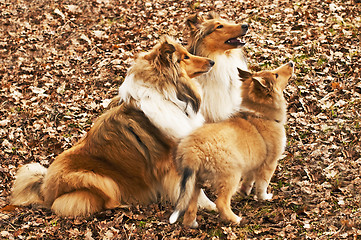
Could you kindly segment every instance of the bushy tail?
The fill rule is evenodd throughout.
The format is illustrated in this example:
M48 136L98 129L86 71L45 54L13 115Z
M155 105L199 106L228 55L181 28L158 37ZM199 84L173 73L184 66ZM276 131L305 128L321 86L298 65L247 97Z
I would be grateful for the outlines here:
M38 163L30 163L32 164L27 164L21 167L16 174L16 178L10 200L11 204L15 205L19 205L26 206L32 204L42 204L43 200L40 189L47 171L47 169Z
M193 194L196 182L196 174L195 169L192 169L186 166L183 170L180 190L180 194L176 204L175 210L170 217L169 221L172 224L176 222L180 215L182 215L186 210Z
M181 168L182 177L180 185L180 191L179 195L174 212L172 214L169 219L169 221L171 224L176 222L179 217L186 211L193 195L195 189L197 178L197 174L199 170L201 164L201 160L195 156L193 156L192 151L187 151L188 147L182 147L182 142L178 147L177 151L176 164L180 170Z

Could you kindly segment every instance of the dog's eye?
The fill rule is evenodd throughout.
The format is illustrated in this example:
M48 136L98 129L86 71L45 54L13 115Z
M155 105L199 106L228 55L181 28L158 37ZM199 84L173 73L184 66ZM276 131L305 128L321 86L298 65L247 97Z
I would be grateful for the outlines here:
M217 29L223 28L225 26L221 25L219 25L218 24Z
M191 58L187 55L184 55L184 59L189 59Z
M278 74L277 72L275 75L275 76L277 79L279 75Z

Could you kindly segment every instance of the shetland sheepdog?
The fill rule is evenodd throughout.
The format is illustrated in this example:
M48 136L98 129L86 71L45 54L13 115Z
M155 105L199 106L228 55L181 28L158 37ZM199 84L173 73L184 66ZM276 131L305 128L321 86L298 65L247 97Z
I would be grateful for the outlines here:
M232 196L237 190L241 181L241 191L249 195L254 183L258 200L272 199L272 194L267 193L267 188L277 165L277 161L283 152L286 144L286 135L284 125L286 121L286 101L282 93L293 73L294 65L291 61L275 70L252 73L247 71L239 70L239 75L242 81L242 109L230 118L222 122L206 124L196 130L181 141L177 148L176 155L176 165L182 174L181 188L180 195L173 213L170 218L170 222L174 223L180 215L185 212L183 223L191 227L197 227L196 217L197 209L197 200L200 193L200 187L205 183L209 184L217 196L215 203L222 219L228 222L239 224L242 219L231 211L230 205Z
M247 63L242 48L245 44L241 39L248 31L248 24L235 24L227 20L220 18L216 13L210 13L207 17L202 17L196 14L187 18L186 23L190 31L190 38L188 41L188 51L198 56L208 57L215 61L215 64L211 71L196 78L202 87L203 94L202 98L201 111L207 122L216 122L227 119L234 113L238 111L241 103L240 92L241 83L239 80L237 68L247 70Z
M144 204L156 199L159 195L174 202L178 197L181 177L177 172L172 159L172 153L178 139L186 136L193 130L203 124L204 118L199 112L201 97L198 91L196 82L191 79L209 71L215 63L209 58L193 56L183 47L171 38L165 35L152 50L139 56L128 72L126 78L119 91L123 103L109 110L99 117L85 137L75 145L58 156L47 169L36 162L22 166L18 171L10 200L13 205L24 205L37 204L51 208L53 212L61 216L84 216L106 209L114 208L123 204L139 203ZM213 209L214 204L204 196L203 206Z

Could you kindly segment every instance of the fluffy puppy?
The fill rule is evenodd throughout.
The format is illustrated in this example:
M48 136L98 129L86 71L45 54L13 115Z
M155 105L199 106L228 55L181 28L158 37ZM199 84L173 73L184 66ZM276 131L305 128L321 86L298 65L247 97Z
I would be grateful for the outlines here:
M218 123L206 124L192 133L181 141L177 148L175 160L180 172L182 173L181 190L174 212L169 219L172 224L185 211L183 222L186 226L197 227L196 217L197 207L197 200L200 193L200 187L205 183L210 184L217 196L216 205L222 219L234 223L239 223L242 218L233 213L230 206L232 196L237 190L241 180L241 190L249 194L254 183L256 187L256 196L262 200L272 198L272 194L267 194L267 187L276 168L277 162L284 150L286 142L286 135L284 127L286 120L286 102L282 92L293 73L293 63L290 62L273 71L264 71L255 73L239 70L239 75L243 81L242 88L243 109L227 120Z

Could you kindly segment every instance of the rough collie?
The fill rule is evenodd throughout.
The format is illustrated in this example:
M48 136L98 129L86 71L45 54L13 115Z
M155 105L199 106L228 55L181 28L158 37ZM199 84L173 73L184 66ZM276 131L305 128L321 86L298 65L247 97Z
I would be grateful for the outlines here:
M227 20L220 18L216 13L211 13L206 17L202 17L196 14L191 16L185 21L190 31L190 38L188 42L188 48L189 52L198 56L208 57L215 61L215 66L208 73L196 78L201 85L203 93L202 99L201 110L207 122L216 122L227 119L234 113L238 111L241 103L240 92L241 83L239 80L237 68L247 70L247 63L242 48L245 44L241 39L248 31L248 24L235 24Z
M247 62L242 47L246 44L241 39L248 31L248 24L235 24L230 21L221 18L215 13L211 12L207 16L203 17L197 14L192 15L186 19L186 24L190 31L190 37L188 47L188 51L193 54L199 56L207 57L215 61L215 65L211 71L196 78L200 84L202 89L202 98L201 111L207 122L216 122L227 119L234 113L238 111L242 100L239 96L241 95L240 91L241 83L238 78L238 73L237 68L247 70ZM120 95L113 98L108 107L109 109L120 104L121 100Z
M24 165L19 170L15 181L11 198L11 203L15 205L39 204L50 208L57 214L63 216L82 216L90 214L106 209L114 208L122 204L135 203L147 203L156 199L159 194L175 202L178 196L181 177L177 172L171 156L174 147L179 138L186 136L194 129L202 125L205 119L199 112L201 98L195 82L190 78L198 76L210 70L214 62L208 58L193 56L186 49L169 37L164 37L151 51L139 56L128 72L125 80L120 89L122 104L112 108L99 117L85 137L79 141L76 145L60 154L47 169L37 163ZM214 208L214 204L204 197L204 207Z
M192 133L181 141L177 148L176 157L176 164L182 174L181 188L180 195L173 213L170 218L170 222L174 223L180 215L186 210L183 221L186 226L197 227L196 217L197 207L197 200L200 193L200 187L205 183L210 184L217 196L215 203L222 219L234 223L239 223L242 218L233 213L230 206L231 198L238 188L241 180L241 189L244 193L249 194L255 182L257 199L272 199L272 194L267 194L267 188L277 165L277 161L283 152L286 144L286 135L284 125L286 121L286 101L283 95L283 91L288 81L293 74L294 64L290 62L273 71L264 71L255 73L239 70L239 75L243 82L242 89L243 109L223 122L206 124Z

